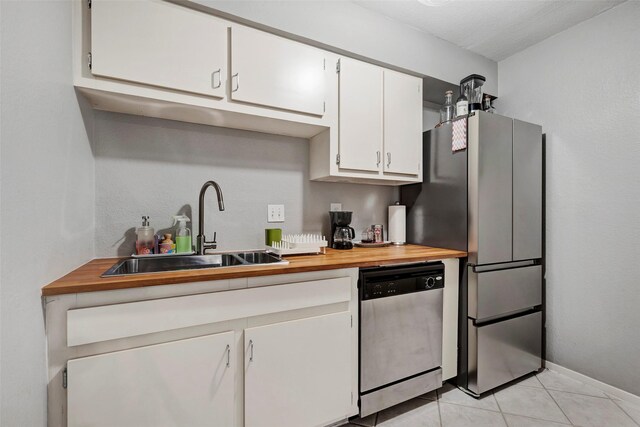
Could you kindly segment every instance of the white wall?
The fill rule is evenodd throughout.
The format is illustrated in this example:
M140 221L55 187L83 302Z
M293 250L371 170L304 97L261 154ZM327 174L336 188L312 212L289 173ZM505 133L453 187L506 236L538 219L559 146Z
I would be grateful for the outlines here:
M474 73L483 75L488 79L483 89L489 93L498 93L497 66L496 62L409 26L400 23L349 1L294 0L247 1L211 0L192 0L192 1L256 22L377 60L450 82L457 82L468 75Z
M500 98L496 105L500 113L540 124L547 135L547 223L546 227L547 249L548 360L636 394L640 396L640 332L640 264L637 256L640 239L640 102L640 2L631 1L616 7L538 44L499 63Z
M309 155L309 140L103 112L96 112L95 132L96 154L96 252L98 256L131 255L135 238L133 228L140 225L140 216L148 214L156 230L171 227L170 217L180 211L188 214L193 220L192 233L197 234L198 197L201 186L211 178L221 185L225 202L225 211L219 213L215 199L215 191L210 188L206 202L206 227L209 240L216 230L220 249L239 249L258 248L264 245L264 228L282 228L284 232L323 232L328 235L330 202L341 202L344 210L354 211L354 227L359 232L368 225L387 222L387 206L394 201L395 190L391 187L350 184L311 182L308 177ZM267 204L285 204L285 223L267 223Z
M0 1L1 54L0 99L1 131L1 195L0 230L1 238L0 340L2 344L0 356L1 426L44 426L46 422L46 373L44 323L39 288L93 257L94 247L94 160L78 103L71 83L70 20L71 9L68 2L46 1Z

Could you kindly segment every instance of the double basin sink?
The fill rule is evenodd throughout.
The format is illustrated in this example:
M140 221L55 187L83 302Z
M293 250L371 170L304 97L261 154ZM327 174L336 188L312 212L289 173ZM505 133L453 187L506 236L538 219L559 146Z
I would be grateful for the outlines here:
M261 265L270 265L287 264L289 262L274 254L264 250L258 251L221 253L202 255L192 255L169 257L145 258L130 258L122 260L115 264L100 277L122 276L139 274L158 273L174 271L228 267L237 267Z

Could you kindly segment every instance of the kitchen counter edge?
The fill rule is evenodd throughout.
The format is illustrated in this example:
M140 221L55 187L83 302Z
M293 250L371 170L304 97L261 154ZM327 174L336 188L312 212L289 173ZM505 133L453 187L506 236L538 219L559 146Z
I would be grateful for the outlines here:
M43 297L67 294L136 288L141 287L243 278L348 268L360 268L402 263L466 257L467 253L463 251L415 245L405 245L382 248L357 248L347 251L328 249L325 255L316 255L290 256L284 258L290 263L285 265L262 265L242 267L223 267L212 269L189 270L104 278L99 276L122 258L100 258L92 260L64 276L43 287L42 292Z

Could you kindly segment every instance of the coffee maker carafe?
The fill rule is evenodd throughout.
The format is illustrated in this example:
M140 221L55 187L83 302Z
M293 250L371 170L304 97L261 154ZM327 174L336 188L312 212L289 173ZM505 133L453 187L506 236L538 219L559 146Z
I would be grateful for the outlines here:
M352 217L352 212L344 211L330 211L331 228L332 248L337 249L353 249L353 240L355 237L355 231L350 225Z

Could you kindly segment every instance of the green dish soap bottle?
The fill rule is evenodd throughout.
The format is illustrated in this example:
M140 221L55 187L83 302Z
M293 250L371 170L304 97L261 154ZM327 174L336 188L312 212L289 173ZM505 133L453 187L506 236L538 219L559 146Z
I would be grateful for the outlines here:
M176 248L176 253L193 253L192 244L192 237L190 229L185 225L191 220L185 215L177 215L173 217L174 221L174 225L178 224L175 236Z

